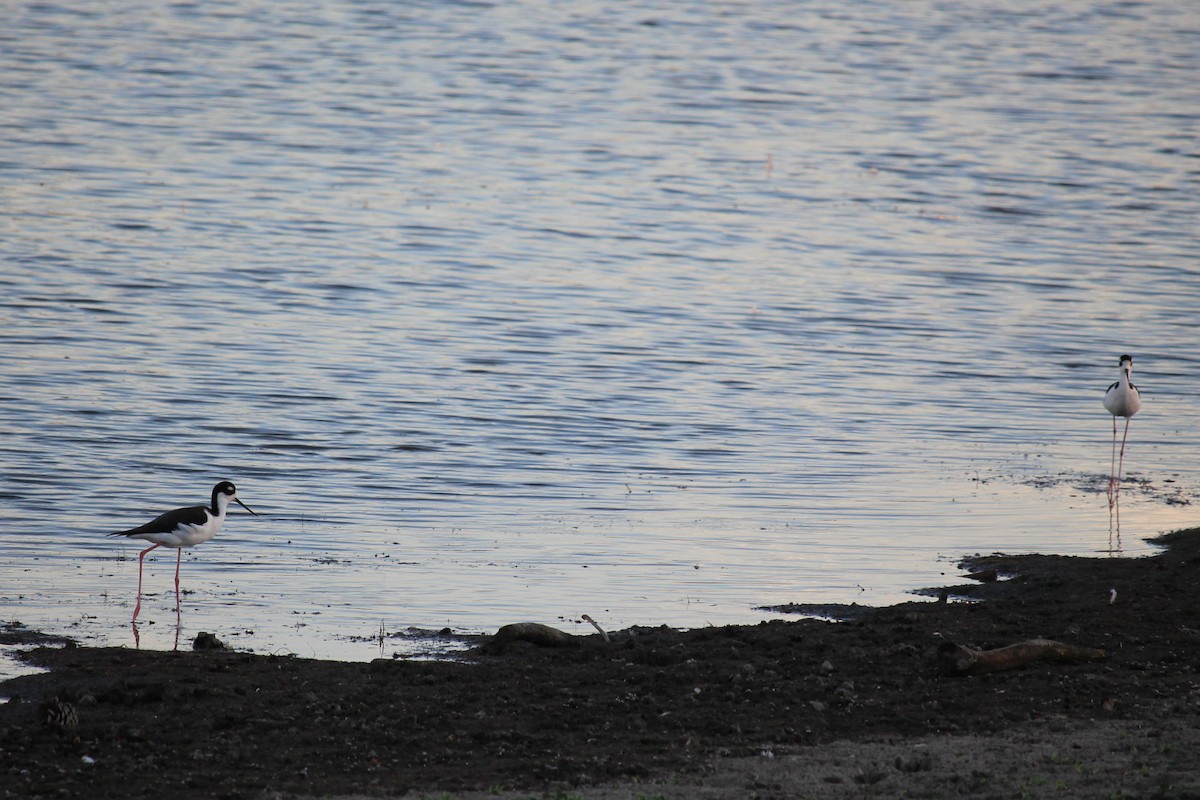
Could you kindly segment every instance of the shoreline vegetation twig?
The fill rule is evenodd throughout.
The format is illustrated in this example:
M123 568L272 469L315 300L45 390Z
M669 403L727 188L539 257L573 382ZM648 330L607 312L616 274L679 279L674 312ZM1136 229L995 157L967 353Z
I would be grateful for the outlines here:
M609 635L593 618L586 614L583 614L581 618L592 625L603 637L606 643L612 643Z

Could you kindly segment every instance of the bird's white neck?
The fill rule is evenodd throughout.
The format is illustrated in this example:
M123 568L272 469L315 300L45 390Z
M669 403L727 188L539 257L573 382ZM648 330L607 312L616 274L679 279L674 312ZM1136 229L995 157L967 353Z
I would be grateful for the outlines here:
M1127 387L1131 385L1131 380L1132 364L1128 362L1121 364L1120 368L1119 381L1123 387Z

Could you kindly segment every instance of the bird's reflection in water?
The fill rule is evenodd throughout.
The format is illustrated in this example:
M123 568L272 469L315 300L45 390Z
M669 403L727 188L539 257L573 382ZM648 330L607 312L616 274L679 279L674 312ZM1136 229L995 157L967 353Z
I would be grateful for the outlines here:
M1122 551L1120 523L1120 501L1119 494L1110 497L1109 508L1109 530L1108 553L1111 555L1120 555Z
M176 610L175 632L174 636L173 651L178 651L182 625L181 610L177 605ZM132 621L131 625L133 636L135 649L140 649L140 629L137 621Z

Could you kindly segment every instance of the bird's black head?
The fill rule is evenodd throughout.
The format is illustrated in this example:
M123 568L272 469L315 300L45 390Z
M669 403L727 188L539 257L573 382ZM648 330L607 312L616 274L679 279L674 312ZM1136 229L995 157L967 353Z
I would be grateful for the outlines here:
M226 480L220 482L214 486L212 498L214 515L218 513L218 496L221 495L227 497L240 505L253 515L259 516L236 496L237 490L235 486L232 482Z
M1128 361L1131 365L1133 358L1129 355L1121 355L1119 358L1119 365L1123 365Z

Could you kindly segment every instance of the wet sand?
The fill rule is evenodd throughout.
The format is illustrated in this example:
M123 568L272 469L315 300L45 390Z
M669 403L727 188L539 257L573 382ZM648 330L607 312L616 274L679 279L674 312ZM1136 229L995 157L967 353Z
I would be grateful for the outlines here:
M121 648L39 646L24 657L51 670L0 684L12 701L0 706L0 797L132 797L217 798L383 796L482 798L1017 797L1197 797L1200 789L1200 528L1163 536L1164 552L1146 559L998 555L969 559L963 569L1009 579L951 587L946 603L930 598L887 608L843 607L844 623L782 615L770 623L679 631L661 627L577 638L557 648L519 640L498 646L483 639L458 662L379 659L370 663L342 663L214 650L147 652ZM1038 662L1014 669L967 677L946 675L936 654L947 641L989 650L1038 637L1105 651L1104 659L1072 663ZM2 640L36 642L38 634L10 624Z

